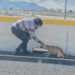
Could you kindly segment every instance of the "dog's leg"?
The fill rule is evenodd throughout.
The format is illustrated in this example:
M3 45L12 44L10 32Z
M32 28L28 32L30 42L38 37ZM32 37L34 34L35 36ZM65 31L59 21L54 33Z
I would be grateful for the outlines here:
M48 52L44 54L46 55L47 56L51 55L52 54Z
M64 54L58 53L57 52L57 57L62 58L64 58Z
M68 55L64 53L64 57L66 58L70 55Z

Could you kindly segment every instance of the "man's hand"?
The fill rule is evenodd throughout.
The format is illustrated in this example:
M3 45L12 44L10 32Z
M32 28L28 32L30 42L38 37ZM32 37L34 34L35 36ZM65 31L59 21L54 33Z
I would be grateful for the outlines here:
M43 46L45 44L41 41L37 41Z
M43 47L44 43L43 42L40 43Z
M41 41L38 42L43 46L40 47L45 48L46 46L46 44L45 44Z
M40 48L46 48L47 46L47 45L43 43L43 45L42 43Z
M42 46L45 50L47 47L47 45L45 44Z

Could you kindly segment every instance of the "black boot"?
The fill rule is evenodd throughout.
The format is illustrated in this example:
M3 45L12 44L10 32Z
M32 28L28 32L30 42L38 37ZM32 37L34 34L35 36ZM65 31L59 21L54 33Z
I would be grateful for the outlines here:
M15 54L17 55L21 55L23 51L23 43L21 43L18 47L17 49L16 47L16 51Z
M32 53L27 50L27 46L24 46L23 49L23 53L24 55L28 54Z

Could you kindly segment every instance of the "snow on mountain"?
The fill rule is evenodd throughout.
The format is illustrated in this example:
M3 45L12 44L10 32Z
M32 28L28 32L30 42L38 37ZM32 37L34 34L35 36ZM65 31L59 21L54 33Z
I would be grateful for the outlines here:
M35 10L39 11L42 10L40 11L45 10L50 10L51 8L56 9L54 10L60 9L64 10L64 6L65 0L0 0L0 8L5 8L10 9L8 8L18 9L31 10ZM75 12L75 1L73 0L67 0L68 4L67 2L67 10L74 10Z
M40 6L34 3L29 3L24 1L14 2L16 1L12 2L14 1L5 0L1 0L0 3L0 8L4 8L11 9L9 8L15 9L19 9L32 10L36 10L40 11L45 10L49 10L47 8Z

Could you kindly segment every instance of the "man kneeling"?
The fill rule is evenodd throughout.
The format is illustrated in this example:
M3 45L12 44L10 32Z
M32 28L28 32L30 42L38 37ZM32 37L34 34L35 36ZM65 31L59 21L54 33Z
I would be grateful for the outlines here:
M29 53L27 49L27 44L28 42L31 38L42 45L44 45L44 43L37 38L35 34L35 30L43 25L43 23L41 19L40 18L36 18L32 20L28 20L22 19L24 20L19 20L15 23L13 25L11 29L12 33L18 38L21 40L22 40L22 42L16 49L16 55L25 54L25 53ZM21 51L22 50L24 51Z

